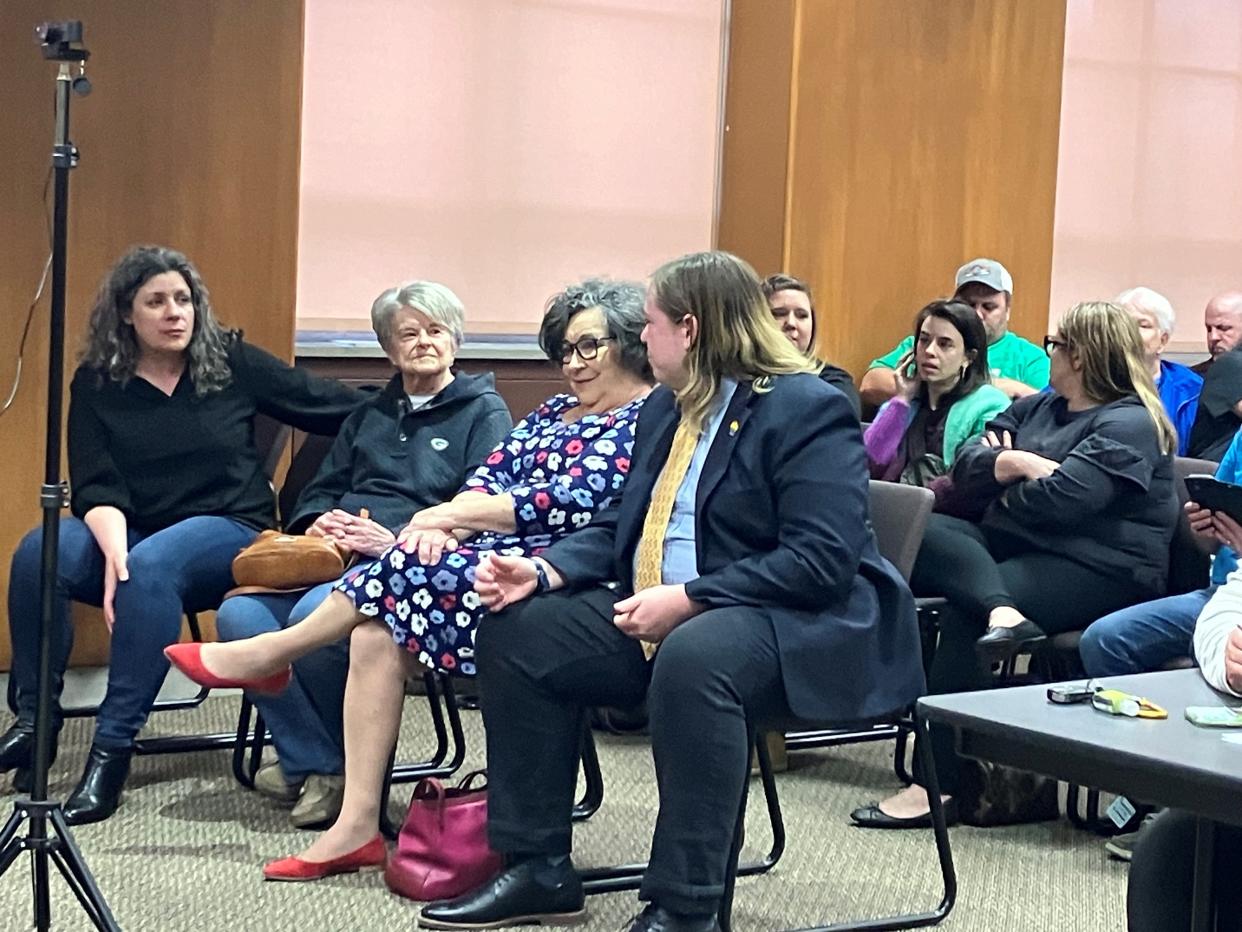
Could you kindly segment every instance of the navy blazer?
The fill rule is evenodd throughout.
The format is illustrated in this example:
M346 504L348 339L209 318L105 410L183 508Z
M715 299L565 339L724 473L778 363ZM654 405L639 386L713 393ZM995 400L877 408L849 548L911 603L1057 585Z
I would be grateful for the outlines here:
M740 382L707 456L697 489L696 538L699 577L686 585L687 596L711 608L743 606L753 608L757 623L771 623L776 637L789 708L800 718L825 722L852 721L882 716L904 708L925 691L914 602L908 587L894 567L879 554L868 519L868 478L859 424L845 396L809 373L775 377L768 391L757 391L752 382ZM632 561L656 479L667 458L679 417L672 390L660 386L651 393L639 417L631 467L622 493L588 525L541 554L575 587L618 579L625 591L632 591Z

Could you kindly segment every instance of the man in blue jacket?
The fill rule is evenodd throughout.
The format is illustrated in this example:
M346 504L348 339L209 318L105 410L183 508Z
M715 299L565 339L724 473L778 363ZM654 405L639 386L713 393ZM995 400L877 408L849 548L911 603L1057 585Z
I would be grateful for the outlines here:
M880 556L867 520L868 484L858 425L846 397L814 376L814 367L774 326L755 272L737 257L717 252L687 256L656 271L648 296L643 339L659 386L640 415L632 464L621 501L535 559L495 557L479 569L477 591L493 613L481 622L476 643L488 744L490 841L508 863L497 879L459 898L425 907L419 921L428 928L471 929L526 922L567 922L583 915L583 889L570 861L571 817L584 709L596 705L625 706L647 699L661 804L641 896L648 904L629 932L711 932L724 886L732 835L749 770L748 725L800 718L831 722L879 716L908 706L924 689L913 597L895 569Z

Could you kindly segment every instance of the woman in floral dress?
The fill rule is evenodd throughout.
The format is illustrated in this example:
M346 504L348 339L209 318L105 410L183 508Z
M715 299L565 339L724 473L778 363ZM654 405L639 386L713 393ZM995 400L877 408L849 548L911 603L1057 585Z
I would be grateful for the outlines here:
M350 667L345 696L345 793L338 821L301 854L267 864L263 874L271 880L311 880L384 863L385 849L379 830L379 807L386 766L399 729L405 679L421 665L442 671L474 674L474 629L485 610L473 588L477 563L492 553L529 556L584 525L612 499L624 483L639 410L652 384L642 340L644 291L636 284L591 280L567 289L550 300L539 335L541 348L561 366L572 393L555 395L522 420L485 460L451 501L417 512L392 547L366 568L345 577L320 607L295 627L226 643L176 645L168 650L169 659L192 679L205 685L279 691L287 681L290 662L347 634L350 638Z

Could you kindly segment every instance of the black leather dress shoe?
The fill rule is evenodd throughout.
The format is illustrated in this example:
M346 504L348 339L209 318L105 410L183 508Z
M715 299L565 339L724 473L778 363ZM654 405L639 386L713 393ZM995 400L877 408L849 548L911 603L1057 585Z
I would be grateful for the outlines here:
M932 824L930 812L917 816L906 818L895 817L882 811L876 802L852 811L851 818L856 825L863 828L896 829L930 828ZM958 812L956 800L950 799L944 802L945 819L948 826L956 825L958 821Z
M133 752L132 748L109 748L92 744L83 774L78 784L63 806L63 813L67 822L72 825L87 824L104 820L113 814L118 807L123 786L127 777Z
M998 663L1006 661L1024 647L1046 639L1046 633L1035 622L1025 619L1016 625L1009 627L992 627L976 641L976 653L988 663Z
M454 899L428 904L420 912L419 925L424 929L489 929L512 925L531 924L569 925L585 917L585 897L581 882L569 859L553 865L541 857L521 862L504 870L494 879L476 890Z
M716 915L702 916L690 916L673 913L651 902L634 920L627 932L720 932L721 928Z

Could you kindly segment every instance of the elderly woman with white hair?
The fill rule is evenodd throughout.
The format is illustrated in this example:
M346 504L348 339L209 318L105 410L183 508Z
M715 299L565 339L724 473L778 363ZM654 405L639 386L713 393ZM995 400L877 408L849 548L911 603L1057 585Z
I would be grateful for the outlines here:
M1158 390L1163 405L1177 432L1178 438L1177 455L1186 456L1204 379L1188 367L1161 358L1175 325L1175 314L1171 304L1166 297L1147 287L1139 286L1128 289L1117 296L1114 302L1126 308L1138 324L1147 362Z
M415 280L386 290L372 303L372 324L379 343L397 371L383 390L348 417L314 479L305 488L285 523L286 531L333 539L359 559L353 569L365 568L396 542L396 536L415 513L451 499L465 478L509 432L513 421L489 374L456 374L451 370L464 335L464 309L458 297L443 284ZM254 787L265 796L293 806L291 822L301 828L330 822L340 810L344 784L342 712L349 663L348 640L342 639L299 660L288 688L279 695L252 695L270 731L279 757L258 771ZM232 641L281 630L300 623L329 596L334 584L327 582L301 592L239 595L224 601L216 623L222 639Z
M571 392L554 395L522 419L446 503L417 511L396 539L368 568L351 570L311 615L294 627L230 643L173 645L165 654L200 685L237 686L277 694L289 684L291 663L346 635L350 636L350 667L344 705L346 779L340 815L303 853L266 864L264 878L281 881L307 881L384 864L386 853L379 827L381 787L400 724L405 676L428 668L470 676L475 675L474 632L487 610L475 588L476 569L493 555L533 556L592 521L620 491L628 473L638 415L651 388L652 373L643 341L645 290L637 283L590 280L566 288L548 302L538 340L550 361L558 363Z

